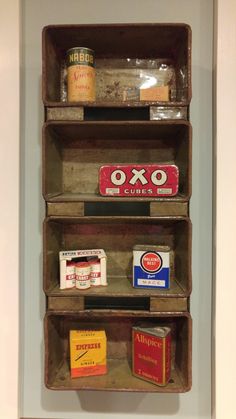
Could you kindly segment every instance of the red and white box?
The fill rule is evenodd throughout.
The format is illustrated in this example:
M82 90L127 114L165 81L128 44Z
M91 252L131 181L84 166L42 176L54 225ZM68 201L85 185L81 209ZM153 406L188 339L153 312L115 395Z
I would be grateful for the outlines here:
M90 282L91 286L97 286L101 285L101 264L99 260L97 259L91 259L90 261L89 259L90 271Z
M76 288L82 290L84 290L90 288L90 276L91 270L90 266L88 262L77 262L75 268L76 284Z
M72 288L75 286L76 280L76 263L72 261L68 261L66 264L65 270L66 284L66 288Z
M179 179L179 171L177 166L172 164L129 164L127 165L107 165L100 167L99 176L99 186L100 194L104 196L141 197L167 197L174 196L178 193Z
M86 249L82 250L59 251L60 271L60 289L66 289L75 287L76 273L74 276L74 280L69 280L68 273L68 267L74 266L76 272L76 265L80 262L88 262L89 265L95 263L97 260L97 265L94 269L97 274L94 275L97 276L96 281L94 280L92 281L94 286L100 285L105 286L107 285L106 259L107 259L106 255L103 249ZM100 265L100 271L98 275L98 264ZM69 274L72 275L71 268Z
M153 383L157 385L163 386L167 385L170 379L171 369L171 329L168 327L132 327L132 343L133 347L132 368L133 375L142 379Z

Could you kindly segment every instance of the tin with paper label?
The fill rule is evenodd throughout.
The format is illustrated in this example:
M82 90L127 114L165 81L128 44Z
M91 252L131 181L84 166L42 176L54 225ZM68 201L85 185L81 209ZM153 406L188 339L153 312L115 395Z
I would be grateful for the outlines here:
M136 245L133 249L133 286L136 288L156 288L169 289L170 285L170 250L169 246Z
M68 101L72 102L83 101L95 101L95 74L94 51L89 48L83 47L75 47L68 50L66 55L67 75L67 90Z
M162 386L167 385L171 374L171 329L168 327L155 327L132 327L132 342L133 350L132 369L133 375L146 381L152 382L154 384Z

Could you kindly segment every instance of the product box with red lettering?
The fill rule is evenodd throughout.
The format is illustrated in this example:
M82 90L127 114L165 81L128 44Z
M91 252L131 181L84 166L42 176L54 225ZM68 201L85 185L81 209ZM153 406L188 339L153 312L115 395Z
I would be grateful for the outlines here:
M132 369L133 375L142 379L153 383L157 385L164 386L167 384L170 379L171 369L171 329L168 327L150 327L146 328L140 327L132 327L132 345L133 349L132 364Z
M91 266L94 262L99 261L100 267L99 278L96 278L96 285L98 285L98 279L99 281L99 285L106 286L107 284L106 261L106 255L103 249L83 249L79 250L59 251L60 269L60 289L66 289L75 287L76 277L75 270L77 262L82 262L86 261L91 262ZM95 274L96 264L92 270L93 281L95 281Z
M99 173L99 184L100 194L104 196L141 197L169 197L174 196L178 193L179 177L179 171L177 166L172 164L130 164L128 165L106 165L101 167Z
M71 374L71 378L81 377L95 375L101 375L106 374L107 370L107 361L106 357L107 349L107 342L106 335L104 330L97 331L89 330L70 330L70 356Z

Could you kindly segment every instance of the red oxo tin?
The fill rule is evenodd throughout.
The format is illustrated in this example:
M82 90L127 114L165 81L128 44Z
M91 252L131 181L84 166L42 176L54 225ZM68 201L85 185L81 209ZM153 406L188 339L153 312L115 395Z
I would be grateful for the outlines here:
M167 384L170 378L171 368L171 329L168 327L151 327L147 328L139 327L133 327L132 330L133 357L132 362L132 371L134 375L144 380L149 381L157 385L163 386Z
M100 168L99 177L100 194L104 196L151 197L167 197L176 195L178 193L179 175L179 171L177 166L168 164L134 165L128 164L130 165L105 165Z

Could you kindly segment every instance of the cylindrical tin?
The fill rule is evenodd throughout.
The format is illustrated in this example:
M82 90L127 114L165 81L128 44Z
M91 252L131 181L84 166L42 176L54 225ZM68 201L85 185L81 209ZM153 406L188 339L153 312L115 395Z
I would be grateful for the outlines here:
M81 290L90 288L90 274L91 270L90 266L88 262L80 262L76 264L76 270L75 268L76 276L76 288Z
M94 51L88 48L84 47L75 47L68 50L66 54L67 76L67 97L68 101L72 102L83 101L95 101L95 74Z
M101 284L101 265L99 261L100 260L92 260L88 262L90 263L89 264L91 269L90 276L90 282L91 286L100 286Z
M73 288L75 285L75 264L76 263L68 261L66 267L66 288Z

